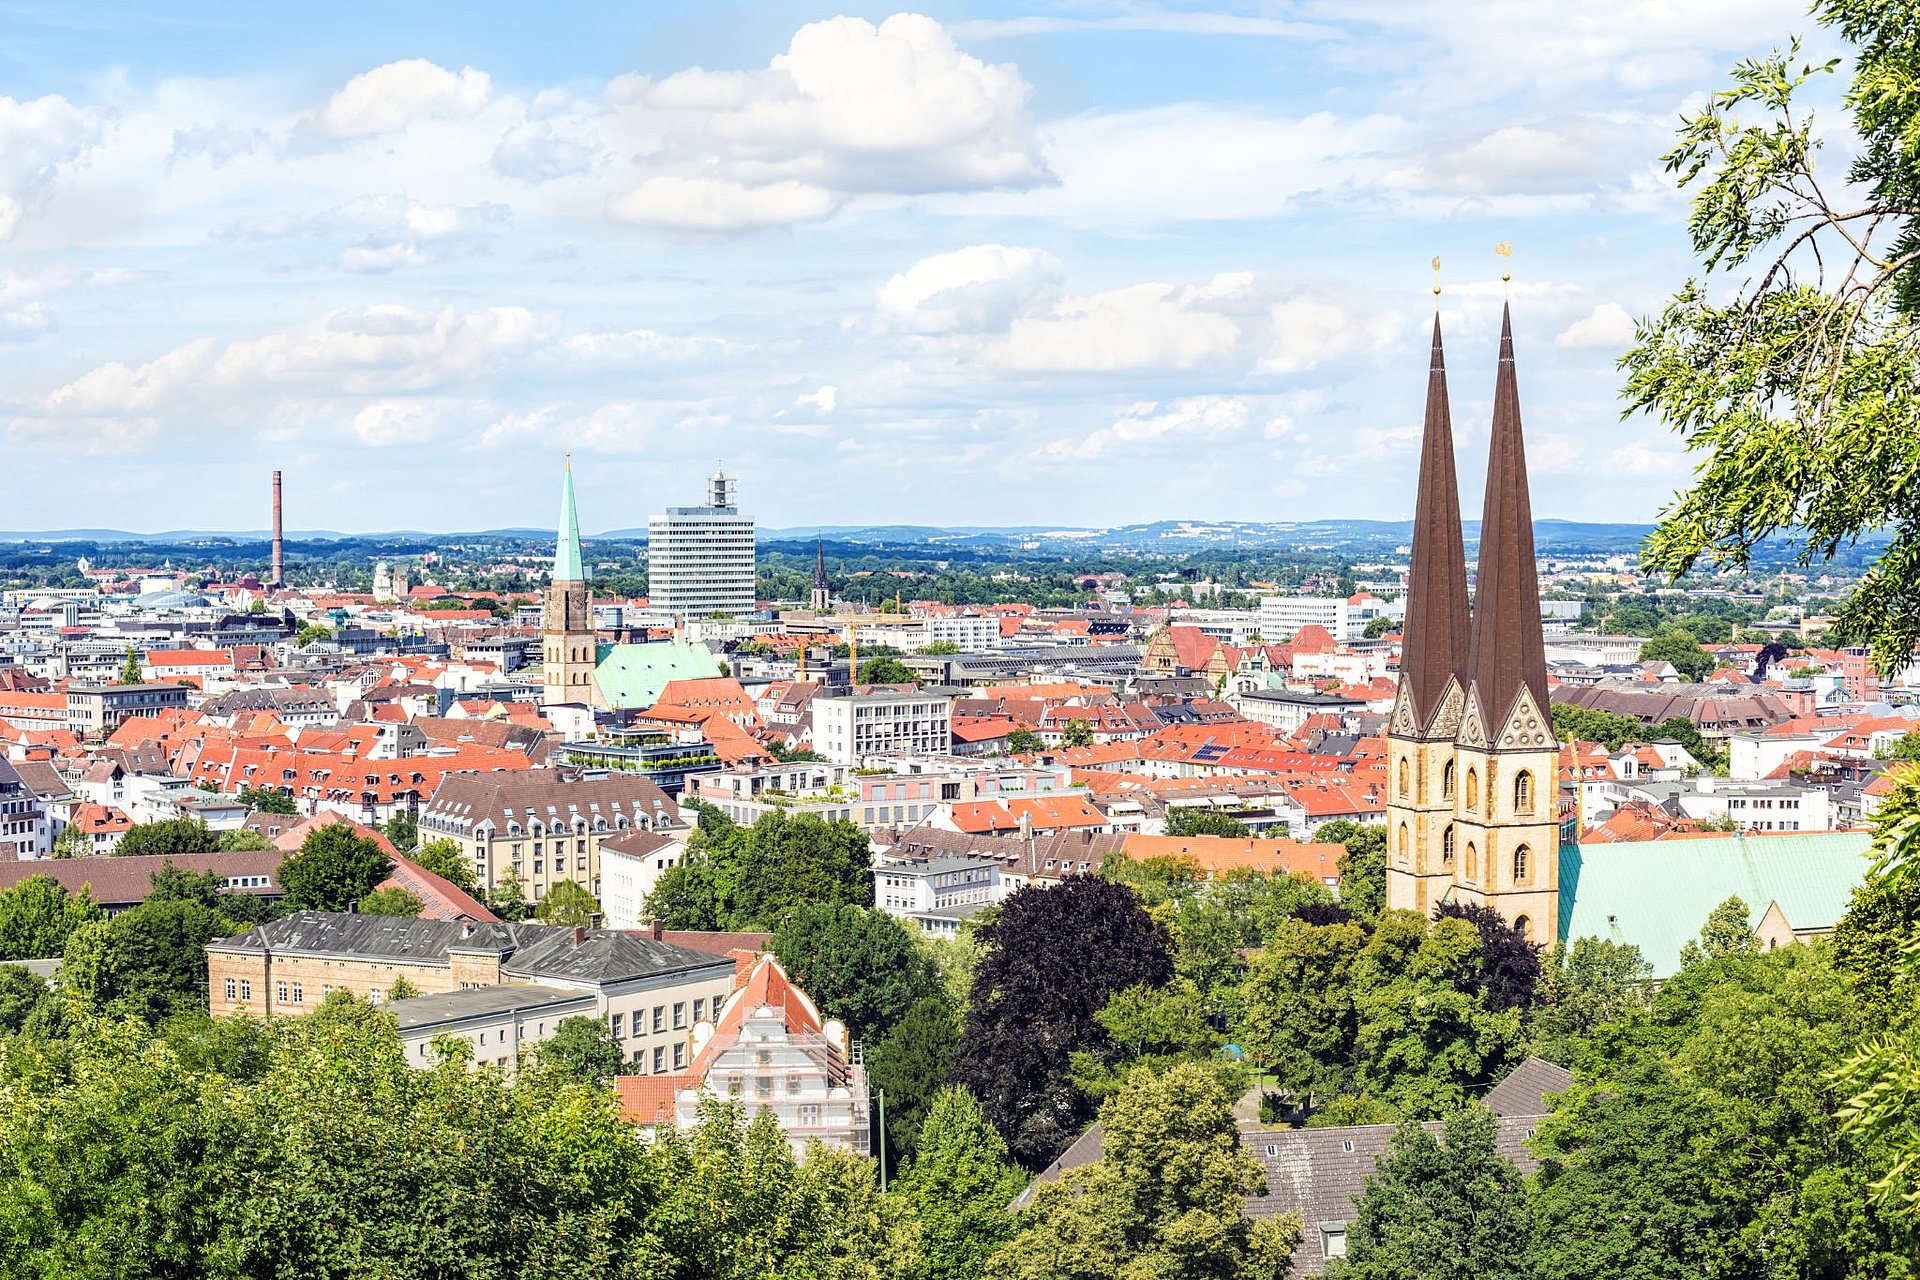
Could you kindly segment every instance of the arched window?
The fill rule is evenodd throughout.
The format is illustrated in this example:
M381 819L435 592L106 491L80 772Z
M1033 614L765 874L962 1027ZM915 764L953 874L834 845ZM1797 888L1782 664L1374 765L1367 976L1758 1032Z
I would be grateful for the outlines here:
M1455 862L1455 848L1456 844L1455 829L1454 824L1448 824L1443 831L1442 852L1442 868L1451 871Z
M1524 940L1531 942L1531 922L1529 916L1521 915L1514 920L1513 927Z
M1442 799L1450 799L1454 796L1455 776L1455 763L1449 759L1443 767L1442 788Z
M1470 768L1467 774L1465 796L1465 803L1468 809L1473 809L1477 807L1479 800L1479 789L1477 773L1476 769Z
M1477 847L1471 840L1466 846L1465 859L1465 876L1469 881L1477 879Z
M1408 825L1403 822L1399 827L1398 852L1403 863L1410 854L1410 835Z
M1517 774L1514 784L1514 809L1517 814L1531 814L1533 810L1533 777L1530 771L1522 770Z
M1399 792L1402 797L1409 796L1411 789L1411 771L1408 759L1402 758L1399 764Z
M1523 843L1514 850L1512 858L1512 879L1517 884L1524 884L1528 881L1529 863L1529 847Z

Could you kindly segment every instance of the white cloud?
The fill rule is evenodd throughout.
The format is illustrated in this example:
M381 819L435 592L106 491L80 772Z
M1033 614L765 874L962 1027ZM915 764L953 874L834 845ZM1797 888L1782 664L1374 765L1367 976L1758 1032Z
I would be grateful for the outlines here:
M553 344L552 353L557 360L576 366L612 367L662 363L680 364L738 353L740 346L722 339L705 336L683 336L642 329L620 332L589 332L566 336Z
M1061 264L1051 255L1039 249L983 244L925 257L889 279L879 292L879 308L920 333L971 332L1004 329L1018 310L1056 284Z
M1273 332L1269 351L1259 367L1262 372L1293 373L1310 369L1329 361L1362 352L1382 350L1396 338L1399 328L1395 314L1386 311L1364 317L1343 304L1322 298L1296 296L1274 304L1269 313Z
M952 29L958 37L986 39L1029 36L1089 30L1114 30L1196 35L1214 35L1311 40L1325 40L1339 35L1334 27L1271 18L1234 14L1162 10L1144 11L1100 17L1030 16L1003 19L980 19L959 23Z
M813 392L800 395L795 399L795 405L810 407L822 413L832 413L837 406L837 388L832 385L823 385Z
M338 254L337 265L351 272L382 273L403 266L420 266L477 251L484 243L486 231L506 221L510 213L506 205L491 202L467 206L431 205L400 194L362 196L319 214L244 219L213 233L220 240L270 240L288 238L351 238Z
M10 241L28 210L44 200L62 173L98 144L105 124L96 110L79 107L60 95L47 95L24 102L0 95L0 243Z
M1639 477L1654 477L1676 475L1685 469L1685 456L1678 450L1656 448L1644 441L1628 441L1612 453L1611 466L1616 473Z
M527 183L547 182L587 172L605 161L606 154L588 131L570 132L553 121L537 119L513 126L500 138L489 159L493 170L503 176Z
M1617 350L1628 346L1634 338L1635 328L1633 318L1620 304L1609 302L1596 305L1590 313L1561 331L1555 338L1555 345L1559 348Z
M20 306L0 309L0 341L31 341L54 328L52 313L44 303L32 302Z
M407 399L381 399L364 406L354 415L349 428L352 435L363 444L376 447L386 447L423 441L432 435L439 416L436 405L426 401Z
M1077 440L1067 439L1052 440L1033 453L1036 462L1057 463L1091 460L1110 453L1136 453L1160 447L1218 440L1240 433L1250 421L1251 411L1246 400L1238 396L1202 395L1169 403L1141 402L1126 407L1109 426L1100 428Z
M1039 314L1014 318L1004 337L989 344L983 353L984 362L1016 371L1107 372L1122 370L1187 369L1230 355L1240 341L1241 330L1234 320L1206 306L1245 284L1246 277L1218 276L1212 285L1198 288L1159 283L1138 284L1081 297L1066 297Z
M468 66L456 73L423 58L392 62L354 76L320 108L298 120L295 133L302 138L341 141L399 132L419 117L469 115L483 106L491 96L492 84L489 75Z
M836 211L841 197L823 188L788 179L754 186L723 179L658 175L611 199L607 210L618 221L684 232L733 233L822 220Z

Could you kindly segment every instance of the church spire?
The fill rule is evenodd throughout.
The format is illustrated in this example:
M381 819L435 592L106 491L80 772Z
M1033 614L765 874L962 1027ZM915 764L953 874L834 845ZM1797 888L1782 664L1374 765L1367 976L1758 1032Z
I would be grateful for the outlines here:
M1402 632L1401 682L1408 695L1417 730L1430 727L1450 677L1466 682L1469 618L1466 571L1440 322L1435 314L1431 358L1415 510L1406 616Z
M571 465L569 455L565 472L552 578L553 582L584 582L586 577L584 570Z
M813 577L810 602L811 609L816 612L825 612L831 607L831 591L824 561L824 539L816 539L816 563Z
M1509 310L1504 307L1488 469L1482 520L1468 671L1490 739L1498 740L1501 727L1522 687L1530 689L1540 715L1548 714L1549 707L1528 482Z

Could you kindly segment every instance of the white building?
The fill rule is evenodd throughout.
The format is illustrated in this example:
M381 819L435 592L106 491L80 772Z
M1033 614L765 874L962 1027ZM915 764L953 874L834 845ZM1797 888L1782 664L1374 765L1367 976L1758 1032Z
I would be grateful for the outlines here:
M1292 637L1305 626L1313 625L1323 628L1335 641L1345 642L1354 638L1354 626L1348 602L1345 598L1298 596L1274 596L1261 599L1259 619L1260 633L1265 642L1278 643Z
M1817 787L1801 787L1785 783L1751 782L1738 783L1703 776L1696 780L1697 790L1677 796L1677 804L1683 816L1703 820L1731 820L1736 830L1766 832L1825 831L1834 829L1831 794Z
M671 508L649 520L649 609L674 615L684 620L701 620L717 615L740 618L755 610L755 524L735 506L734 481L717 471L710 481L709 503L703 507Z
M951 643L962 653L988 651L999 647L1001 635L1000 621L997 616L981 616L966 615L950 617L928 617L924 619L925 644Z
M600 900L607 928L618 930L642 929L653 918L644 905L665 872L685 859L687 832L632 831L600 842Z
M916 923L923 931L936 936L956 935L961 921L1007 895L999 862L985 858L940 857L918 860L880 859L874 863L875 905L885 913Z
M856 767L869 757L890 754L945 754L952 750L951 723L953 699L947 696L915 692L880 692L815 698L810 702L813 747L832 763Z

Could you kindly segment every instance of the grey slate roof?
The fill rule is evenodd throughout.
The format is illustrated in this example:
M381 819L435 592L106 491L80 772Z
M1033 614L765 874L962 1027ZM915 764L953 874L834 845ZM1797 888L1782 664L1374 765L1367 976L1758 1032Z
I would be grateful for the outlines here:
M1487 1094L1483 1101L1488 1108L1501 1117L1517 1116L1538 1117L1552 1112L1545 1095L1566 1090L1572 1083L1572 1073L1566 1068L1536 1057L1530 1057L1524 1060Z
M593 997L587 993L524 985L500 985L408 998L390 1003L387 1008L395 1017L402 1033L473 1018L490 1018L513 1012L553 1009L576 1004L590 1012L594 1007Z

